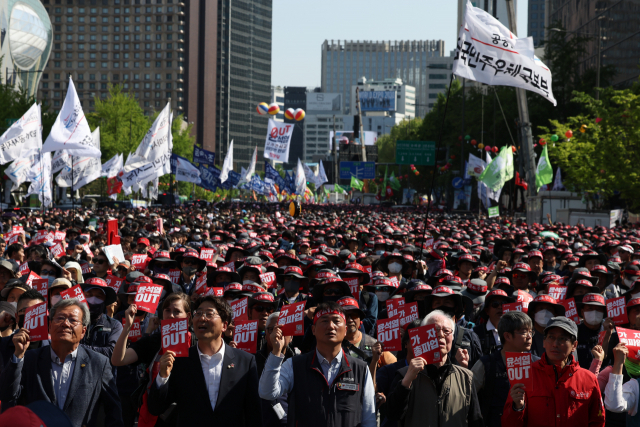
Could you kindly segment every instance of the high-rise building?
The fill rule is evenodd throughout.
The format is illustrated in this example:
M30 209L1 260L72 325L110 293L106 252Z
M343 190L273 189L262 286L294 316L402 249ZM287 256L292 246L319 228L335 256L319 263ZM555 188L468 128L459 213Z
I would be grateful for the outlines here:
M382 80L388 78L399 78L416 89L416 115L422 117L428 112L427 101L428 88L425 83L428 72L426 65L431 58L444 56L444 40L422 41L333 41L325 40L322 46L322 91L342 93L345 103L344 108L346 113L351 109L350 96L351 86L357 83L358 79L362 77L373 80Z
M280 122L284 122L284 91L282 87L278 86L271 86L271 95L268 104L270 105L274 103L277 104L280 109L279 113L270 117L274 120Z
M255 112L256 104L268 101L270 96L272 0L224 0L219 2L198 0L41 0L53 24L53 50L48 63L42 74L38 97L56 110L61 107L71 73L85 111L90 112L95 108L94 97L107 98L110 84L122 84L124 89L133 93L146 113L150 114L163 108L169 97L175 112L184 114L187 121L193 122L197 144L208 150L217 152L221 163L229 142L234 139L234 159L239 167L248 164L255 145L263 145L268 120Z
M600 43L601 65L614 65L617 72L613 79L612 84L617 87L627 87L638 80L640 73L638 66L638 58L640 58L640 16L640 0L586 0L577 7L573 3L557 0L546 0L546 26L548 32L553 24L560 22L566 31L566 37L573 37L577 35L590 38L586 45L586 53L576 66L579 73L591 68L596 69L598 62L598 43Z
M291 137L288 162L284 162L284 168L287 170L293 169L297 164L298 158L304 161L304 135L305 119L301 120L301 121L289 120L285 118L285 122L294 124L294 129ZM307 92L307 87L284 87L284 109L292 108L294 109L301 108L304 110L306 106Z
M546 0L529 0L528 5L528 23L527 36L532 36L534 43L534 47L538 47L545 38L545 6Z

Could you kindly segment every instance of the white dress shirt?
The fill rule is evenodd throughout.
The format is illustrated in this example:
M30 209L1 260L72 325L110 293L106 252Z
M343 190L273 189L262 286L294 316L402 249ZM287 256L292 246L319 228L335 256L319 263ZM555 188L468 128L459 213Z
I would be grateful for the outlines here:
M496 327L492 324L491 320L488 320L486 327L487 331L492 333L495 341L497 345L501 345L501 341Z
M639 391L638 380L632 379L623 384L623 376L610 373L609 376L609 380L605 389L605 394L604 403L606 408L612 412L621 413L627 412L631 416L636 415L638 411Z
M208 392L212 409L215 410L217 400L220 388L220 384L221 376L226 344L223 343L220 349L216 354L209 356L201 352L198 345L197 349L204 376L205 382ZM160 387L167 383L170 375L163 379L160 375L157 375L156 380L157 386Z

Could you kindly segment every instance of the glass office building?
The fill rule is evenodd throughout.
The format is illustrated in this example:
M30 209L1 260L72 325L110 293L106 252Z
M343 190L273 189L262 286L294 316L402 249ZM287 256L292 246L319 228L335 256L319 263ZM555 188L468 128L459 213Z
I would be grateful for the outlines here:
M365 77L369 80L383 80L389 78L400 78L406 84L415 87L416 93L416 116L423 117L428 111L429 73L434 74L434 70L430 70L427 66L432 59L444 56L444 40L424 41L332 41L325 40L322 46L322 92L342 93L345 101L344 110L346 114L350 109L351 95L350 97L351 86L357 84L358 78ZM445 75L443 83L447 83Z

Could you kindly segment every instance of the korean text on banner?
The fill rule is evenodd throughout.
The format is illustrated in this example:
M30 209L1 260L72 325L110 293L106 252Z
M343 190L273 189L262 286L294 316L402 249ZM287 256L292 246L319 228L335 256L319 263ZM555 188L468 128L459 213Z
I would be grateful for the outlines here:
M32 288L36 290L45 298L45 302L48 301L48 279L44 279L40 278L42 279L34 279L32 283Z
M521 302L516 302L512 303L502 304L502 309L503 313L506 313L512 311L518 311L522 312L523 311L523 307Z
M300 302L283 306L280 310L278 321L278 325L282 325L281 329L284 336L300 336L304 335L304 310L306 301L302 301Z
M233 317L234 321L248 320L248 296L243 298L236 301L229 302L233 312ZM237 322L236 327L237 329Z
M419 318L417 302L412 303L406 304L400 309L399 308L398 316L400 324L402 327L411 322Z
M405 299L401 297L402 298L398 298L390 299L386 301L387 312L387 316L389 319L397 317L405 304Z
M265 284L269 289L277 287L276 276L274 272L267 272L259 275L261 282Z
M640 332L634 330L621 328L617 327L616 330L619 340L627 346L629 351L628 357L638 360L640 359Z
M139 340L142 336L141 331L140 320L134 320L128 335L128 340L132 342L135 342ZM124 318L123 317L122 322L123 328L125 328L126 319Z
M384 351L398 351L402 350L400 332L399 318L388 318L390 319L377 320L377 329L378 341L382 343Z
M558 301L564 300L567 290L567 286L553 285L549 287L549 295Z
M172 351L175 353L175 357L187 357L189 352L190 342L188 330L188 320L183 318L181 319L169 319L161 321L162 348L166 351Z
M429 325L421 326L417 328L410 329L409 332L411 344L415 357L421 357L425 360L427 364L431 364L439 362L442 358L438 341L436 334L436 325L432 324Z
M150 260L148 256L145 254L134 254L131 261L133 265L136 269L138 271L144 271L146 268Z
M533 380L532 376L533 372L531 368L532 361L531 354L529 353L505 352L508 379L512 388L516 384L524 384L526 392L529 393L533 390Z
M606 300L607 317L611 319L615 325L621 325L629 323L627 315L625 296L620 297Z
M148 313L155 313L158 305L160 301L160 297L164 286L158 285L150 285L140 284L137 289L135 297L135 303L138 310L144 311Z
M85 303L88 307L84 294L80 285L77 285L70 288L61 292L60 295L62 299L74 299L74 298L81 302Z
M293 132L294 124L290 123L282 123L269 119L267 136L265 141L264 156L265 159L271 159L283 162L288 163L290 143Z
M224 295L224 288L222 287L208 287L204 288L206 289L203 295L206 296L223 297Z
M125 278L119 278L115 276L111 275L107 275L107 276L105 280L107 284L110 288L114 289L117 294Z
M237 345L237 348L249 352L247 353L255 354L257 349L258 321L246 320L235 322L234 341Z
M533 297L527 292L518 289L517 293L517 297L516 301L522 303L522 312L527 313L529 304L533 299Z
M29 338L32 342L45 340L48 339L47 305L47 302L42 302L26 309L24 321L24 328L29 331Z
M359 292L360 294L359 287L359 282L358 278L352 278L348 279L344 279L344 282L348 284L351 293L356 300L359 301Z
M572 320L577 324L580 322L580 318L578 314L574 298L570 298L558 302L563 305L565 309L565 317L566 317Z

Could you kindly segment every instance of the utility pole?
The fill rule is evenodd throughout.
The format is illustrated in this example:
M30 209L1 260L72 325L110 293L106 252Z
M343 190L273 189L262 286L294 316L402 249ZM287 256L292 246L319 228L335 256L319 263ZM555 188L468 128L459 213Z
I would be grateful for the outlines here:
M524 169L526 173L526 180L528 184L528 196L532 197L536 195L535 186L535 161L533 147L533 139L529 115L528 104L525 90L521 88L515 88L517 98L519 117L521 138L521 153L524 157ZM517 35L517 28L514 3L513 0L506 0L506 4L508 13L509 24L511 32Z
M359 96L359 87L356 87L356 103L357 113L359 117L360 126L360 138L362 150L362 161L365 162L367 161L366 151L365 144L365 135L364 135L362 119L361 108Z
M334 163L333 161L334 171L334 184L338 184L339 182L339 165L337 153L337 141L336 128L335 115L333 115L333 155Z

